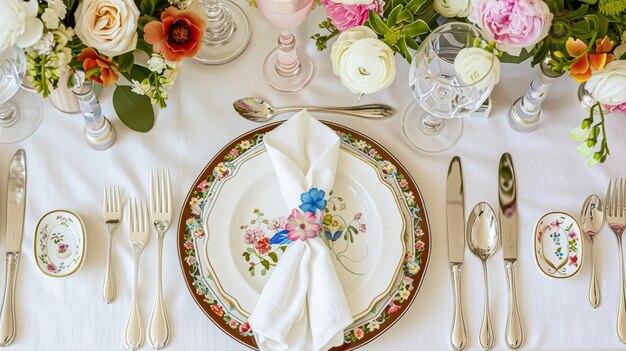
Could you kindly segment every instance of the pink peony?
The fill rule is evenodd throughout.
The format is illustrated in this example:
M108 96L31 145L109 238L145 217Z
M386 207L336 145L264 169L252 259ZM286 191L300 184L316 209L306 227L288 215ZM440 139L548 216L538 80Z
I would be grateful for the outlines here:
M485 39L496 43L497 48L514 56L519 56L523 47L529 51L540 41L546 37L550 29L553 16L548 7L542 0L472 0L472 10L468 18L485 32Z
M303 212L298 209L293 209L285 226L285 230L287 230L289 239L293 241L300 239L301 240L305 240L309 238L315 238L322 228L319 224L318 217L314 214L310 212Z
M369 19L369 10L373 10L380 15L383 12L384 0L375 0L368 4L349 4L337 2L330 0L321 0L321 2L324 7L328 17L339 31L343 32L357 26L360 26Z

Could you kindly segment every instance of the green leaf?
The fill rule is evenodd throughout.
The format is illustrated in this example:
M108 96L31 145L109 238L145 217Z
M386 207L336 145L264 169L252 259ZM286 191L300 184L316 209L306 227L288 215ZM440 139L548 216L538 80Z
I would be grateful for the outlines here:
M123 72L130 72L131 69L134 63L134 55L133 51L130 51L117 57L117 62L119 70Z
M148 68L138 65L134 64L131 68L129 72L125 72L123 71L121 72L124 77L129 81L136 80L140 82L141 82L145 79L149 78L151 72Z
M402 33L407 36L414 37L430 32L430 29L428 25L424 20L420 19L418 19L418 20L404 27Z
M147 132L151 130L154 124L154 111L150 99L146 96L137 94L131 91L131 86L117 86L113 95L113 105L119 119L127 126L131 129L140 132Z
M270 266L270 262L264 259L263 258L260 262L265 269L268 270L269 270Z
M386 34L389 30L388 26L387 26L381 18L375 11L371 10L369 12L369 18L368 22L369 22L371 27L377 34L382 35Z
M395 6L387 18L387 25L390 26L394 26L397 22L398 24L398 18L402 10L402 6L398 5L399 6Z
M271 252L269 253L268 254L268 255L275 264L278 260L278 257L276 253L275 252Z
M156 0L142 0L140 4L140 7L141 13L148 14L153 14L156 8Z
M352 234L357 234L358 232L357 228L353 226L349 226L348 229L348 231Z
M242 255L246 261L246 262L250 261L250 253L246 252L242 253Z
M413 13L417 13L422 6L428 2L427 0L411 0L406 6L407 9Z
M139 17L138 22L138 28L143 31L144 28L147 23L157 20L155 17L148 15L143 15ZM139 39L138 42L138 49L139 47L139 40L143 40L144 39Z
M255 253L255 250L251 248L247 248L246 251L252 254Z

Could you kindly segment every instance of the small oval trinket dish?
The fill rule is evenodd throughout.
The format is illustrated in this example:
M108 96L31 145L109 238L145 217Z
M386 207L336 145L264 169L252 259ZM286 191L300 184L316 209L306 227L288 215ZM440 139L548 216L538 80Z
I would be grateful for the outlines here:
M84 260L86 244L86 236L83 223L79 216L72 212L64 210L57 210L46 213L40 220L36 228L34 243L35 260L38 267L43 274L52 277L65 277L74 273L80 269Z
M581 235L581 231L580 226L575 218L568 214L560 212L552 212L542 216L538 221L535 228L534 239L534 251L536 263L541 272L550 277L555 278L568 278L576 274L582 265L583 257L583 247L584 241Z

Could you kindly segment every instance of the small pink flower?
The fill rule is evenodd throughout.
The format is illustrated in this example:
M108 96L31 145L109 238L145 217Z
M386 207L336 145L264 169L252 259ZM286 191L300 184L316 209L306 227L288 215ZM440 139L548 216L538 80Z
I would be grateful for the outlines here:
M568 234L569 238L573 239L576 238L577 234L576 233L572 231L573 232L571 232Z
M557 219L550 224L550 229L554 229L558 227L563 223Z
M415 232L415 236L419 238L421 238L424 234L421 228L418 228Z
M210 304L210 309L217 315L220 317L222 317L224 313L224 312L221 306L216 304L212 304L211 306Z
M399 183L399 186L403 188L408 186L408 181L406 179L402 179Z
M287 222L287 218L285 217L279 217L270 221L268 228L270 230L277 231L281 231L285 229L285 226Z
M366 224L361 224L359 227L359 231L363 233L365 233L367 229Z
M199 190L204 191L208 190L209 184L207 180L203 180L197 187Z
M617 112L626 113L626 102L624 102L618 105L603 105L604 108L607 109L612 112Z
M239 328L239 331L244 334L248 334L246 333L250 332L250 326L248 322L244 322L246 323L241 324Z
M357 212L354 216L354 220L357 221L361 219L362 218L362 214L361 212Z
M358 328L354 330L355 337L360 340L361 339L363 338L365 334L363 330L359 328Z
M197 261L196 257L192 256L187 256L185 259L186 263L191 266L192 265L197 262Z
M271 247L269 244L269 238L266 237L256 241L254 245L255 249L259 252L260 255L264 255L271 251Z
M369 4L345 4L328 0L320 0L325 9L327 16L339 31L343 32L357 26L363 25L369 19L369 10L372 10L379 14L383 13L384 1L382 0L375 0Z
M425 247L425 243L423 241L419 240L420 241L416 242L415 247L420 250L424 248Z
M58 270L57 269L55 265L50 263L50 264L47 265L47 270L50 272L54 273Z
M573 265L577 264L578 258L578 256L576 255L570 257L570 261L569 265Z
M374 149L370 149L368 153L370 157L373 157L377 155L379 153Z
M388 311L389 314L395 313L397 311L401 308L401 306L394 304L396 303L392 301L390 305L390 307Z
M68 250L66 249L70 246L68 244L64 243L59 243L58 245L58 249L59 251L63 251Z
M284 228L288 231L288 237L293 241L298 240L305 240L309 238L315 238L322 228L319 224L317 216L310 212L303 212L298 209L293 209Z
M194 246L192 242L190 241L186 241L183 246L185 247L183 248L190 250L194 248Z
M231 156L235 157L239 156L239 150L237 149L232 149L229 153Z
M413 283L414 279L410 277L406 276L404 276L402 280L402 282L404 285L408 285Z
M229 323L229 327L233 329L236 329L238 326L238 322L236 321L237 320L231 319Z

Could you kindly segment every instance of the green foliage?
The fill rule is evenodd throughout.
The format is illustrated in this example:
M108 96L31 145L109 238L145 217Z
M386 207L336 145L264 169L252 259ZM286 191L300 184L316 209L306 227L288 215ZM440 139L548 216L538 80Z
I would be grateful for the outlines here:
M140 132L147 132L151 130L154 124L154 112L150 100L147 96L137 94L131 91L131 86L117 86L113 95L113 105L119 119L127 126L131 129Z

